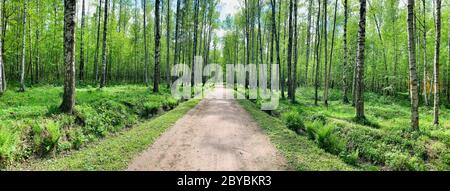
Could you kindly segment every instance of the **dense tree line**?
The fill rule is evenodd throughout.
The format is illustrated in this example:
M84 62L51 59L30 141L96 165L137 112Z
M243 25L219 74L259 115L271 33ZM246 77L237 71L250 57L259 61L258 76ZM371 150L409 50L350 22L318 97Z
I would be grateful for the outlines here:
M0 8L1 14L0 47L0 94L5 91L7 82L17 84L20 91L26 91L27 86L45 83L58 84L64 82L65 87L73 89L75 82L93 84L103 87L115 83L140 83L148 86L152 84L154 92L158 92L160 83L171 84L170 69L174 64L183 63L195 67L194 56L203 56L203 63L238 64L278 64L282 98L286 97L293 103L302 100L296 100L297 88L303 86L314 86L316 106L323 101L324 106L329 106L330 89L341 89L343 104L352 103L355 107L357 120L364 121L364 93L369 91L390 96L408 94L411 101L411 126L416 130L419 126L419 107L433 104L435 117L434 123L439 125L439 106L450 102L449 83L450 38L449 31L450 19L448 1L434 0L409 0L405 2L394 0L299 0L241 0L239 13L227 17L223 22L219 20L219 0L99 0L63 1L59 0L11 1L2 0ZM220 39L216 30L226 31ZM70 35L73 31L74 45L70 44ZM74 13L73 26L71 21L69 12ZM448 50L443 45L448 42ZM269 72L274 69L269 65ZM194 85L193 72L191 79ZM68 98L64 103L70 102Z
M223 63L265 63L280 64L280 82L283 99L286 90L289 99L294 103L297 88L303 86L314 86L316 105L322 100L326 107L329 103L329 88L342 88L344 105L351 101L355 107L357 119L364 121L364 92L373 92L393 96L409 92L412 111L412 127L417 129L419 122L418 109L420 105L428 105L432 97L437 125L440 105L449 103L449 61L441 61L450 55L441 53L450 51L438 46L449 39L448 33L444 39L440 31L448 31L449 24L441 21L441 17L449 17L448 11L441 11L442 1L433 0L409 1L405 3L394 0L311 0L307 1L247 0L241 3L242 10L234 17L227 18L223 26L228 32L223 39ZM448 5L442 9L448 10Z

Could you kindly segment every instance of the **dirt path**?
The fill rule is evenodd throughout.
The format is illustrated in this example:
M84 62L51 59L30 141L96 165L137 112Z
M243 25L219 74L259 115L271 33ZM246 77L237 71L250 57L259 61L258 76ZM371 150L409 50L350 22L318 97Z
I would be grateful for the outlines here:
M273 146L268 138L251 117L235 100L223 99L227 95L231 95L232 91L220 87L218 87L213 91L192 110L163 135L148 149L130 163L128 170L145 171L161 170L184 171L214 171L218 170L225 171L274 170L282 170L286 169L286 163L284 159Z

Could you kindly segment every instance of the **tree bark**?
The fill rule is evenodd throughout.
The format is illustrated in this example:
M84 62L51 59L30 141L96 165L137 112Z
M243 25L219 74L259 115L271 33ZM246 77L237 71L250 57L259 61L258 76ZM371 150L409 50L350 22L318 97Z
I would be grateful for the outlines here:
M171 17L170 12L170 8L171 4L170 0L167 0L167 10L166 25L167 29L166 44L167 51L166 52L166 79L167 87L170 88L171 81L170 78L170 48L171 34L170 17Z
M365 120L364 107L364 65L365 43L365 38L366 16L366 0L360 0L360 9L359 13L360 13L359 25L358 40L358 44L356 62L356 87L355 91L356 95L355 105L356 109L356 118L359 122Z
M315 73L315 84L314 82L315 90L315 97L314 104L317 105L318 105L318 96L319 78L319 72L320 58L320 54L319 52L321 39L320 38L320 24L321 6L321 2L322 1L318 0L318 12L316 22L316 43L315 54L316 60Z
M149 86L148 69L149 71L149 58L147 42L147 16L146 9L147 11L147 6L146 4L147 0L143 0L143 29L144 47L144 79L146 86ZM159 7L156 7L154 8L159 10ZM158 4L159 6L159 1ZM158 15L159 17L159 12Z
M195 0L194 3L194 25L193 44L193 48L192 50L193 52L191 60L191 82L191 87L194 88L195 86L195 75L194 77L195 69L195 57L197 54L197 45L198 35L199 15L199 0Z
M423 54L424 58L423 69L423 93L425 105L428 106L429 104L428 100L427 80L427 36L426 17L426 5L425 0L422 0L423 8Z
M329 81L333 81L331 79L331 74L333 59L334 48L335 40L336 23L337 15L337 8L338 6L337 1L339 0L336 0L335 3L334 15L333 24L332 38L330 55L330 59L328 67L328 72L327 77ZM328 89L327 92L327 103L324 105L328 106Z
M60 107L60 111L67 113L73 113L73 109L75 104L75 74L76 76L75 69L75 20L76 4L76 0L64 0L64 59L65 69L64 88L63 101Z
M294 55L293 59L294 59L293 63L292 86L292 93L291 102L294 103L296 102L296 98L297 80L297 74L298 54L298 0L294 0L294 24L293 49Z
M0 48L0 96L5 92L4 79L4 71L3 54L3 50ZM3 45L3 39L0 39L0 47L2 47ZM3 21L3 12L0 8L0 15L2 18ZM1 23L0 26L0 31L2 31L3 23Z
M288 30L288 41L287 60L287 65L288 85L288 98L292 101L294 101L292 97L293 97L292 88L293 83L292 74L292 66L293 66L292 62L292 58L293 38L293 0L291 0L289 1L289 5Z
M327 7L327 1L329 0L324 0L324 23L324 35L323 33L324 39L324 81L324 93L323 98L324 104L327 108L328 106L328 88L329 84L328 73L328 32L327 19L328 21L327 12L328 12Z
M84 43L84 37L85 19L85 0L82 0L82 12L81 19L80 44L80 55L79 76L79 80L82 81L84 80Z
M440 71L439 67L440 63L440 55L441 25L441 0L436 0L436 23L436 30L435 45L434 66L434 120L433 124L437 126L438 124L439 126L439 120L440 94L440 79L439 75Z
M154 83L153 92L157 93L158 91L159 93L160 70L160 48L161 50L160 43L160 0L156 0L155 3L155 55L154 53L155 58L154 77Z
M411 125L412 129L419 130L419 124L418 101L418 82L416 70L416 59L415 34L413 22L414 22L414 10L415 0L408 0L408 14L407 18L408 30L408 44L409 60L410 82L411 109Z
M104 18L103 35L102 57L102 74L101 79L100 88L102 88L106 86L106 81L107 75L106 77L107 67L107 53L106 55L107 49L107 36L108 12L109 0L105 0Z
M343 102L344 104L348 104L349 103L348 94L348 83L347 79L348 67L348 56L347 37L347 32L348 14L348 0L344 0L344 34L343 38L344 44L344 54L343 73L343 82L342 80L343 86Z
M27 0L24 0L23 20L23 29L22 48L22 59L20 77L20 92L24 92L25 90L25 58L26 40L26 32L27 26L26 28L27 16Z
M95 54L94 59L94 68L95 82L98 82L99 78L99 65L98 61L100 41L101 23L102 4L102 0L99 0L98 11L97 29L96 44Z
M305 80L304 84L307 85L308 85L308 75L309 63L311 47L311 33L312 21L311 23L312 18L312 14L313 0L309 0L308 11L308 16L307 14L308 19L307 34L306 56L305 71Z

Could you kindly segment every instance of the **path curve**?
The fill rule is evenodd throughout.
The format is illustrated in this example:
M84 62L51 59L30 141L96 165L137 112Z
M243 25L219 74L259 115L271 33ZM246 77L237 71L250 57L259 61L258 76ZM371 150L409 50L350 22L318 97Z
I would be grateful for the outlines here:
M223 98L232 94L232 91L221 87L217 87L193 109L190 111L171 128L166 132L151 146L145 151L135 158L129 165L128 170L135 171L158 171L162 170L179 171L268 171L285 170L287 165L285 160L272 144L269 139L259 127L249 114L235 100Z

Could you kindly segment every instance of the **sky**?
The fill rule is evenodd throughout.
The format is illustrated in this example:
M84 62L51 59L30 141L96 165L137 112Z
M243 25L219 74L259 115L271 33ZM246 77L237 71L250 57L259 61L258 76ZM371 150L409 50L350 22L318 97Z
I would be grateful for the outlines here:
M239 11L240 5L240 1L242 0L220 0L220 2L218 8L220 15L220 20L223 21L225 20L228 15L235 15ZM222 29L217 29L215 32L219 38L223 37L226 33L226 31Z
M228 15L232 16L239 12L243 0L219 0L218 10L220 14L220 21L224 21ZM86 0L86 7L87 9L86 14L92 15L96 10L96 5L98 2L98 0ZM223 37L226 33L226 31L222 29L217 29L215 32L219 38ZM80 20L81 14L81 8L82 4L81 1L76 5L78 6L77 11L78 9L77 18L78 16ZM139 4L141 0L138 0ZM175 3L173 3L173 6L175 6ZM171 1L174 2L176 1Z

